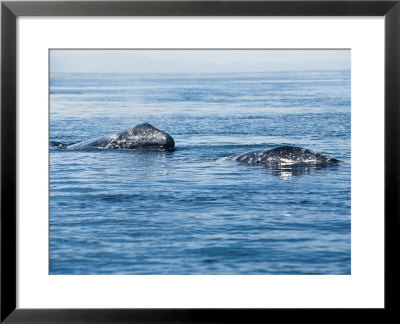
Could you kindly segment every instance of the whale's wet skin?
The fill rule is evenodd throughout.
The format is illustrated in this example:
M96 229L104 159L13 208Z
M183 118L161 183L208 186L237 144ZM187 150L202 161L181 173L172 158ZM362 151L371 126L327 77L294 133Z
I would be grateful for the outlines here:
M106 136L93 140L86 141L68 145L53 141L52 145L71 150L77 150L90 148L103 149L138 149L161 150L166 150L173 151L175 144L174 139L167 133L156 128L148 123L144 123L136 126L133 128L120 133Z
M154 127L148 123L144 123L136 126L129 130L116 134L105 136L94 140L90 140L73 144L63 144L59 142L52 141L51 145L60 147L61 149L74 150L78 150L90 148L103 149L136 149L165 150L174 151L175 142L171 135ZM281 168L296 167L319 166L339 163L340 161L334 158L329 157L319 152L314 152L308 149L292 146L280 146L271 149L259 150L235 155L221 159L237 161L245 164L261 165L277 169Z
M236 155L226 158L226 159L248 164L261 165L277 169L280 168L285 168L298 167L296 168L311 166L321 166L335 164L339 163L340 161L334 158L326 156L319 152L314 152L308 149L292 146L280 146L270 149L253 151Z
M90 143L104 135L115 134L146 122L171 135L175 141L174 152L161 148L109 149L100 148L63 149L59 146L50 146L49 211L49 274L54 275L143 275L296 275L317 274L340 275L351 273L351 151L350 73L291 73L267 75L171 75L156 76L71 74L50 76L50 141L65 143ZM293 151L291 157L303 157L303 162L317 160L317 151L342 163L298 164L281 163L278 168L245 162L261 154L252 152L273 150L282 146L299 147L315 153L307 160L307 151L297 156ZM244 162L227 158L241 155Z

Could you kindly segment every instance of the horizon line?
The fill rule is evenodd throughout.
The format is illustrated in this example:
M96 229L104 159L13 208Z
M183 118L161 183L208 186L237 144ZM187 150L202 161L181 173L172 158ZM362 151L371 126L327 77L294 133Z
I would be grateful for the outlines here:
M322 73L347 72L351 72L351 68L347 69L338 69L316 70L280 70L272 71L250 72L243 72L245 71L239 72L67 72L63 71L57 72L53 72L49 71L49 74L125 74L146 75L169 75L173 74L178 75L193 75L191 74L200 75L207 75L211 74L215 75L222 74L266 74L289 73Z

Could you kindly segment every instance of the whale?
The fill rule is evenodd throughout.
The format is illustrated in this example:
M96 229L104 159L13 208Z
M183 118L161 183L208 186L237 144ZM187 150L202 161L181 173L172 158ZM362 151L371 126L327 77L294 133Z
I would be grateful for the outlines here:
M164 131L160 130L148 123L143 123L123 132L105 136L96 139L70 144L63 144L55 141L51 142L51 146L57 146L60 148L70 150L79 150L91 148L96 149L138 149L153 150L172 151L174 150L175 142L171 135Z
M295 146L280 146L269 149L248 152L227 157L226 160L239 161L237 162L253 165L261 165L273 168L279 168L317 166L323 166L340 163L340 160L327 156L319 152L315 152L308 149Z

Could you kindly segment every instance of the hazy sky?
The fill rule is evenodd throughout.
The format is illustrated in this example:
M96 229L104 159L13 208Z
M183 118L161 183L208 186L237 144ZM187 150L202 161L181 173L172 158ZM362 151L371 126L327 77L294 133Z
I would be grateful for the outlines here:
M252 72L291 71L350 70L350 50L50 50L50 73L107 73L111 72L120 73L207 73Z

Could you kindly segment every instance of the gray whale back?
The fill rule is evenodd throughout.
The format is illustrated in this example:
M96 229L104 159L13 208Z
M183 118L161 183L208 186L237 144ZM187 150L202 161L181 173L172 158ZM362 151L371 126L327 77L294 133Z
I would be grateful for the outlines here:
M65 146L66 149L71 150L76 150L88 148L107 149L145 149L168 150L173 150L175 145L174 139L167 133L154 127L148 123L144 123L136 126L133 128L120 133L106 136L96 139Z
M332 164L340 162L339 160L329 157L318 152L314 152L310 150L294 146L281 146L270 149L249 152L228 157L228 160L238 161L242 163L263 165L273 167L285 167L307 165L315 165Z

